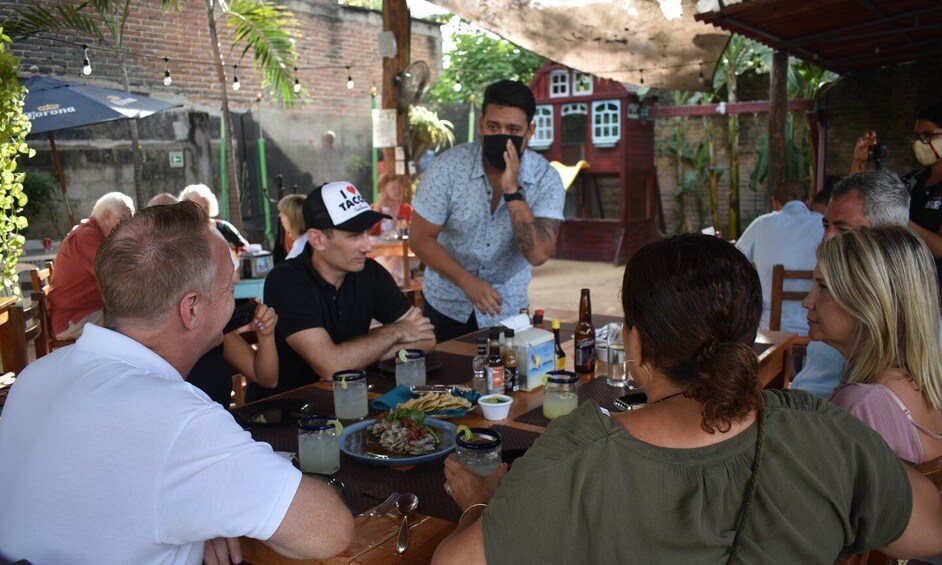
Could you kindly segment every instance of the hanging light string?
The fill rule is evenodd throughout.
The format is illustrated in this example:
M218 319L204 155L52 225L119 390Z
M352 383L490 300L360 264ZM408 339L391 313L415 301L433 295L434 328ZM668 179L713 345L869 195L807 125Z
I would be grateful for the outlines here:
M82 73L87 76L93 73L88 53L90 49L113 53L120 53L135 58L160 60L164 62L163 84L170 87L173 81L169 66L170 58L166 56L145 55L126 50L122 50L107 46L96 46L91 48L86 44L53 37L44 37L44 39L82 48ZM695 66L699 66L698 81L703 86L706 82L703 70L704 65L718 65L722 59L717 60L650 66L643 68L627 68L603 70L597 70L590 74L597 75L628 75L637 74L640 85L644 85L644 72L677 69ZM356 86L351 72L356 65L335 65L301 65L293 67L293 91L298 94L301 89L300 71L317 71L345 69L347 73L346 87L351 90ZM215 68L226 67L224 63L197 59L175 58L175 63L186 63ZM454 89L458 91L463 87L460 75L472 76L486 72L472 69L462 69L459 76L457 70ZM234 76L232 88L237 91L242 87L234 73L238 65L233 65ZM757 55L773 53L772 49L755 51Z
M163 82L165 86L172 86L173 78L169 67L170 58L162 55L146 55L126 50L118 49L108 46L98 46L90 47L86 44L53 37L42 37L44 39L83 49L82 50L82 73L87 76L92 75L92 69L88 53L90 49L117 54L123 54L130 57L146 60L159 60L164 62ZM331 65L311 65L294 67L293 91L297 93L301 91L301 78L298 72L308 70L319 71L343 69L347 71L346 82L347 89L353 89L355 85L352 74L357 65L343 64L333 64ZM185 63L213 68L226 67L225 63L214 62L203 59L174 58L174 63ZM234 76L232 89L238 91L242 86L235 74L238 65L233 65Z

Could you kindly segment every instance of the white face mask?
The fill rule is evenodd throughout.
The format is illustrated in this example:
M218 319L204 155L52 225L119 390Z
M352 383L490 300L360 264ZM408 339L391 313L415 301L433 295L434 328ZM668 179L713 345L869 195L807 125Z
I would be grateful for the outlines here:
M933 141L928 144L916 140L913 144L913 150L916 157L920 164L927 167L931 166L941 159L942 153L933 145Z

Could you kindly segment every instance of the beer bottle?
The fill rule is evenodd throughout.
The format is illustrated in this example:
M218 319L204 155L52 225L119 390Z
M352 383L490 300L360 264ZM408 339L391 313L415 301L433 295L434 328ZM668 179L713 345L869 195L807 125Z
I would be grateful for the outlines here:
M513 329L507 329L505 332L505 341L502 356L504 368L504 384L505 392L515 392L519 391L518 373L518 363L514 340L515 333Z
M504 381L504 371L503 360L500 353L499 336L499 331L493 329L489 335L489 354L487 360L487 394L502 394L505 392Z
M575 361L574 365L576 373L595 373L595 330L592 324L590 293L589 289L582 289L579 310L579 322L575 329Z
M565 370L566 355L561 346L560 331L560 321L553 319L551 326L554 334L555 346L555 366L556 370Z
M536 309L534 313L532 324L534 328L544 329L544 311L540 309Z

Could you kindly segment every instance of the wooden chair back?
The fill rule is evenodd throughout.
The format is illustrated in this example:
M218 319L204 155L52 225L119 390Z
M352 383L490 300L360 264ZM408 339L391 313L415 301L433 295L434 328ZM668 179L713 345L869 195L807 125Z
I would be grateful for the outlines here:
M35 349L35 358L39 358L48 353L46 337L44 333L44 325L42 321L39 304L34 301L24 304L20 304L10 307L8 311L9 317L8 322L0 326L0 355L4 372L19 374L29 362L29 355L28 348L31 343Z
M784 291L784 284L785 280L813 280L813 271L809 270L786 270L783 265L774 265L772 272L772 284L770 302L770 312L769 329L775 331L781 331L782 309L782 303L785 301L800 301L804 299L808 291Z
M48 296L52 288L51 281L53 270L53 262L47 261L44 268L32 270L31 274L33 291L31 295L32 300L39 304L46 342L46 350L49 351L58 347L66 346L75 343L75 339L58 339L55 334L52 325L48 307Z
M807 296L807 291L784 291L785 280L804 280L813 281L813 270L786 270L783 265L773 265L772 286L770 296L770 310L769 329L775 331L781 331L782 305L783 301L801 301ZM792 346L792 366L797 368L802 365L810 338L805 335L798 335ZM787 375L785 386L789 383L792 375Z

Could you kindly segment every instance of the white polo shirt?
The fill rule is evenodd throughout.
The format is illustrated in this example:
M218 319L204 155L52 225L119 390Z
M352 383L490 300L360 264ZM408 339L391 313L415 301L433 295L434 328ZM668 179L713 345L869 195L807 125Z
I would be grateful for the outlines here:
M36 564L128 564L133 563L200 564L205 540L220 536L268 539L281 523L300 484L301 473L272 451L268 444L253 441L228 412L182 378L163 358L127 336L90 324L76 344L57 351L29 365L15 381L0 419L0 555L8 559L27 559Z

